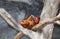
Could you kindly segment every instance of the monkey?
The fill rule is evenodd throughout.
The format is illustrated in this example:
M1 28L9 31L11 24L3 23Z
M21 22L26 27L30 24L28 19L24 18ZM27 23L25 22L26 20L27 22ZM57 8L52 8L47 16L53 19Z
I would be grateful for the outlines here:
M33 26L34 28L34 25L38 24L40 20L40 18L32 15L28 17L22 20L20 20L22 21L18 23L21 24L24 28L29 29L31 30ZM24 34L21 32L20 32L13 38L16 39L21 39L22 38Z

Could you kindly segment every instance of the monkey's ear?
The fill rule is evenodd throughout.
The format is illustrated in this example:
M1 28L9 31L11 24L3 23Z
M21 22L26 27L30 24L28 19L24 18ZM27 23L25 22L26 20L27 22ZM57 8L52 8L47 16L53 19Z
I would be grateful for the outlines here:
M32 20L32 16L30 16L26 19L28 20Z

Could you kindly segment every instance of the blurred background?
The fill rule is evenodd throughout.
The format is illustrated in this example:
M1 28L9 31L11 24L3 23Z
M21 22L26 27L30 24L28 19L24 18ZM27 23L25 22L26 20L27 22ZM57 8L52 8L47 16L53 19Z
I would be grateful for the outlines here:
M4 8L7 12L10 12L8 13L12 15L13 18L14 16L14 19L18 22L22 20L22 19L27 17L31 15L32 14L36 16L39 16L41 13L43 6L44 5L43 0L0 0L0 8ZM11 25L8 25L0 16L0 39L13 39L13 37L19 32L17 31L13 28L9 26ZM53 34L52 39L60 39L60 26L56 24L55 24L53 32L52 36ZM25 36L21 39L29 39L29 38ZM58 11L59 13L60 11L60 6Z

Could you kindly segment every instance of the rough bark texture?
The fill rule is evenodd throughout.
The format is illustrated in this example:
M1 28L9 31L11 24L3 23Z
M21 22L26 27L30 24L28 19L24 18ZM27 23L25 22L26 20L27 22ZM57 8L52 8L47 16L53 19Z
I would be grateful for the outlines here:
M44 6L41 16L41 21L50 19L54 17L55 16L56 16L58 8L59 0L45 0ZM43 28L43 33L44 39L51 39L54 26L53 24L51 24L47 25L47 26Z
M59 5L60 0L57 0L57 1L56 0L45 0L45 2L44 2L44 8L43 8L40 18L41 18L41 21L44 21L44 20L46 21L56 16L58 10L58 5ZM45 27L42 29L43 39L51 39L52 36L53 28L54 28L54 25L53 24L50 24ZM38 29L39 27L37 27L37 26L39 26L40 23L39 24L38 23L36 27L33 28ZM37 28L36 28L37 27Z
M2 0L0 0L0 9L2 7L3 8L8 12L10 13L8 14L11 14L13 18L19 22L19 21L25 17L25 18L32 14L32 15L39 16L42 8L43 3L40 2L40 0L33 0L35 1L31 0L34 2L32 5L27 4L29 3L21 2L17 2L11 1L13 2ZM0 32L1 36L0 34L0 39L13 39L14 37L15 34L16 36L17 31L14 29L10 27L11 26L7 24L9 23L6 23L0 16ZM25 35L22 39L27 39ZM41 5L41 6L40 7L40 5Z
M34 32L35 31L27 30L28 29L22 28L19 24L17 25L17 23L15 21L16 25L15 24L13 24L14 21L12 22L9 20L8 21L6 20L7 22L10 21L12 24L9 25L14 26L15 25L16 28L20 31L21 30L24 34L28 35L31 39L51 39L52 36L53 28L54 28L54 25L53 24L50 24L45 27L44 27L42 33L39 33L39 32ZM54 16L56 16L57 13L57 10L58 10L58 5L60 0L45 0L45 4L44 4L44 7L42 11L42 12L40 17L41 17L41 21L46 20L53 18ZM4 10L2 10L3 12L0 12L0 15L1 13L5 13L5 11ZM20 27L18 27L19 25ZM8 16L8 17L10 17ZM17 27L16 26L17 25ZM0 10L1 11L1 10ZM3 14L2 14L3 15ZM24 29L24 30L23 30Z

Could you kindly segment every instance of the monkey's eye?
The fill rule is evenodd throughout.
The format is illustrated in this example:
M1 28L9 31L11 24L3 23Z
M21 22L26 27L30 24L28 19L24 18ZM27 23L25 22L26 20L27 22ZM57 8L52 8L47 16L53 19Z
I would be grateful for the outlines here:
M20 21L23 22L24 22L24 20Z

